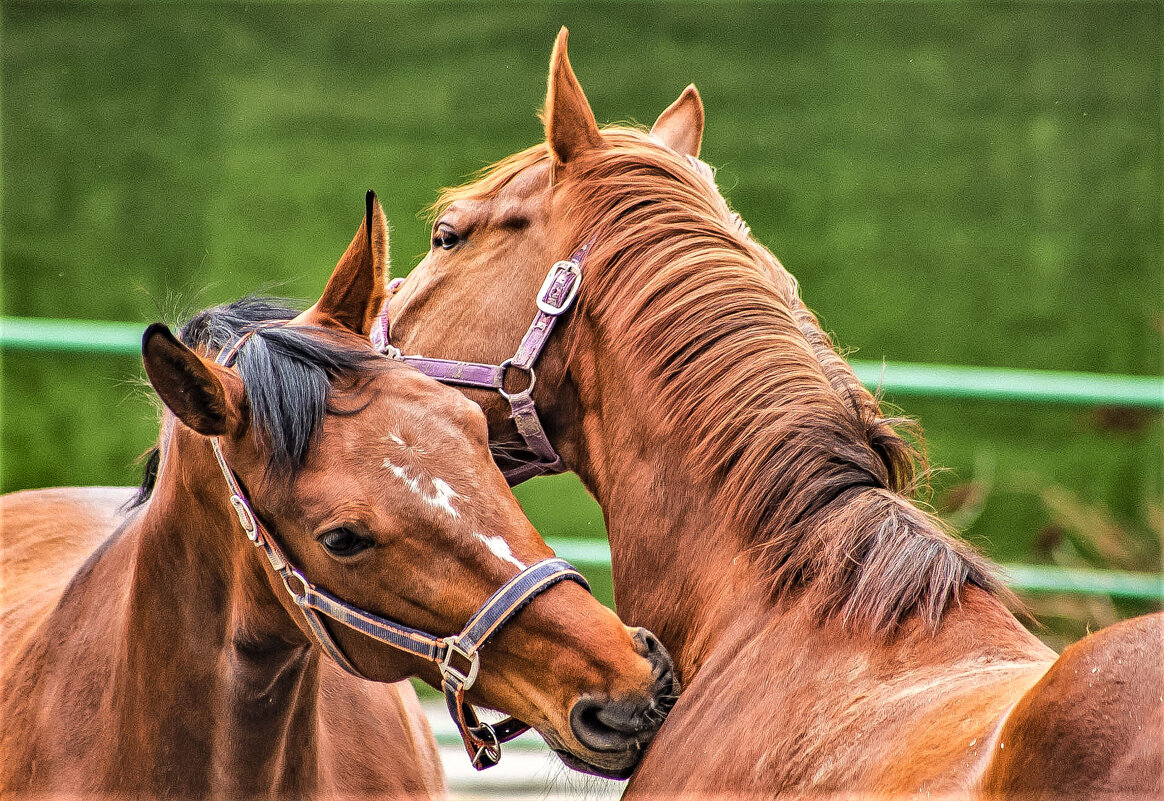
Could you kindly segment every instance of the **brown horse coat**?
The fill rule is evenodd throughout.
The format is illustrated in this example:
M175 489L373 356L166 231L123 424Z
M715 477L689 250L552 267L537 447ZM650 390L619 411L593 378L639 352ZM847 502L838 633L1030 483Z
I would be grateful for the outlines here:
M614 127L600 130L566 57L564 29L553 52L545 113L546 143L504 159L472 184L445 192L435 208L433 248L390 302L392 341L406 353L497 364L511 355L533 316L536 294L549 266L592 238L576 306L555 331L538 362L534 401L553 446L602 504L609 534L619 614L656 632L676 658L685 690L627 789L625 798L781 797L1136 798L1160 794L1164 683L1160 648L1164 617L1152 616L1096 634L1057 657L1017 622L989 565L910 500L915 478L915 451L846 364L800 298L796 281L731 212L698 156L704 109L692 86L662 115L650 133ZM466 390L486 410L496 456L505 465L523 452L507 407L496 393Z
M252 298L203 312L186 326L184 343L158 323L143 336L143 360L152 385L166 405L151 488L124 518L115 509L121 493L104 489L24 492L0 500L4 526L4 660L0 668L0 792L11 794L153 798L349 797L430 798L445 795L434 741L406 676L441 684L437 664L345 625L321 622L358 677L326 657L291 587L240 526L231 489L236 484L300 580L363 611L439 636L457 634L494 591L552 553L527 520L489 455L484 418L464 396L373 350L366 336L384 297L388 227L371 192L368 214L317 303L299 315ZM605 774L629 774L670 706L671 660L648 632L628 629L578 583L559 581L525 602L484 644L467 700L507 712L534 728L571 764ZM210 358L230 344L239 359L229 368Z

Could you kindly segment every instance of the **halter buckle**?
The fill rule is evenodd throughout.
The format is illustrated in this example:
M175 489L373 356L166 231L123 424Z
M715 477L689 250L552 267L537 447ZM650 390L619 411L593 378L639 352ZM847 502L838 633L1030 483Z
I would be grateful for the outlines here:
M446 646L445 656L438 662L438 667L443 679L447 680L451 676L460 686L461 690L467 690L473 686L479 671L480 663L479 651L474 650L470 652L462 649L457 636L449 636L441 640ZM454 653L468 661L467 673L452 665L452 660Z
M235 510L241 526L249 540L253 543L258 544L259 540L258 535L258 527L256 519L246 500L237 494L232 494L229 499L232 506Z
M308 592L310 585L304 576L296 568L289 568L285 571L280 571L280 575L284 586L287 592L298 605L302 606L306 603ZM301 583L302 591L298 593L292 589L289 581L293 579Z
M565 312L572 304L576 296L581 280L581 268L577 262L569 260L563 260L555 263L550 269L538 293L536 303L539 310L550 316L558 316ZM548 299L549 294L555 282L565 272L573 275L574 279L569 288L566 295L562 300L555 304Z

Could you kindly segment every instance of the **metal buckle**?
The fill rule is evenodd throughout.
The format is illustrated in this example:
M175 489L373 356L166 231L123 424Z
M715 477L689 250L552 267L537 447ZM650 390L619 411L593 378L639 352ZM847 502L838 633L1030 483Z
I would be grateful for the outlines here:
M237 494L232 494L229 499L236 512L240 523L248 539L253 543L258 543L258 528L256 519L246 500Z
M298 605L303 606L306 602L308 591L310 586L305 577L296 568L291 568L280 573L284 587L291 597ZM289 583L289 579L296 579L302 584L302 593L296 593L291 587Z
M574 300L581 282L581 270L578 263L570 260L563 260L555 263L550 269L538 293L536 303L539 310L551 316L557 316L563 313L570 307ZM567 293L566 297L556 305L552 305L546 298L555 281L564 272L573 274L575 279Z
M470 653L463 650L460 646L456 637L450 636L441 640L447 647L445 655L438 663L438 668L443 678L450 676L457 680L463 690L467 690L472 687L477 677L480 665L479 653L475 651ZM468 674L463 672L450 663L454 653L469 661Z

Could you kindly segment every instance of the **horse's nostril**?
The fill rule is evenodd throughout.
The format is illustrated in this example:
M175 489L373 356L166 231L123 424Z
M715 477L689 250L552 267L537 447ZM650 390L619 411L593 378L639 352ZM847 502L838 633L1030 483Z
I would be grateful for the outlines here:
M639 627L635 631L632 637L635 647L636 652L641 656L652 661L656 654L660 652L666 655L667 653L665 648L655 635L647 629Z
M570 723L574 734L583 745L595 751L623 751L649 740L657 724L651 720L646 709L633 704L622 702L602 702L592 698L582 698L574 706L570 714Z
M660 706L669 709L673 704L679 690L679 686L673 662L667 650L654 634L644 628L638 628L632 638L637 652L652 665L653 684L652 691Z
M636 652L651 664L656 674L664 672L673 671L673 662L666 648L653 633L643 628L638 628L632 637Z
M678 692L678 682L670 655L660 641L650 631L639 628L632 635L636 652L651 665L651 682L648 698L612 700L603 701L590 697L581 698L570 711L570 726L579 742L595 751L617 752L643 748L651 739L674 703Z

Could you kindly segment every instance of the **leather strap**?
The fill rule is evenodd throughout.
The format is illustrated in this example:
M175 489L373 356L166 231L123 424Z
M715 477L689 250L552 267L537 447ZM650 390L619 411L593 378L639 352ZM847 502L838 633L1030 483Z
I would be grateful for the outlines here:
M537 458L502 471L511 487L538 475L564 472L567 468L550 441L538 414L532 394L536 379L534 366L557 322L573 305L582 279L582 264L596 240L592 237L574 251L570 258L552 265L537 295L537 312L513 356L499 365L430 358L414 355L402 355L389 341L387 304L403 279L394 279L388 286L389 293L371 335L372 342L379 350L401 360L442 383L499 391L509 404L511 416L528 450ZM504 379L510 368L526 373L528 381L521 390L509 394L504 387Z

